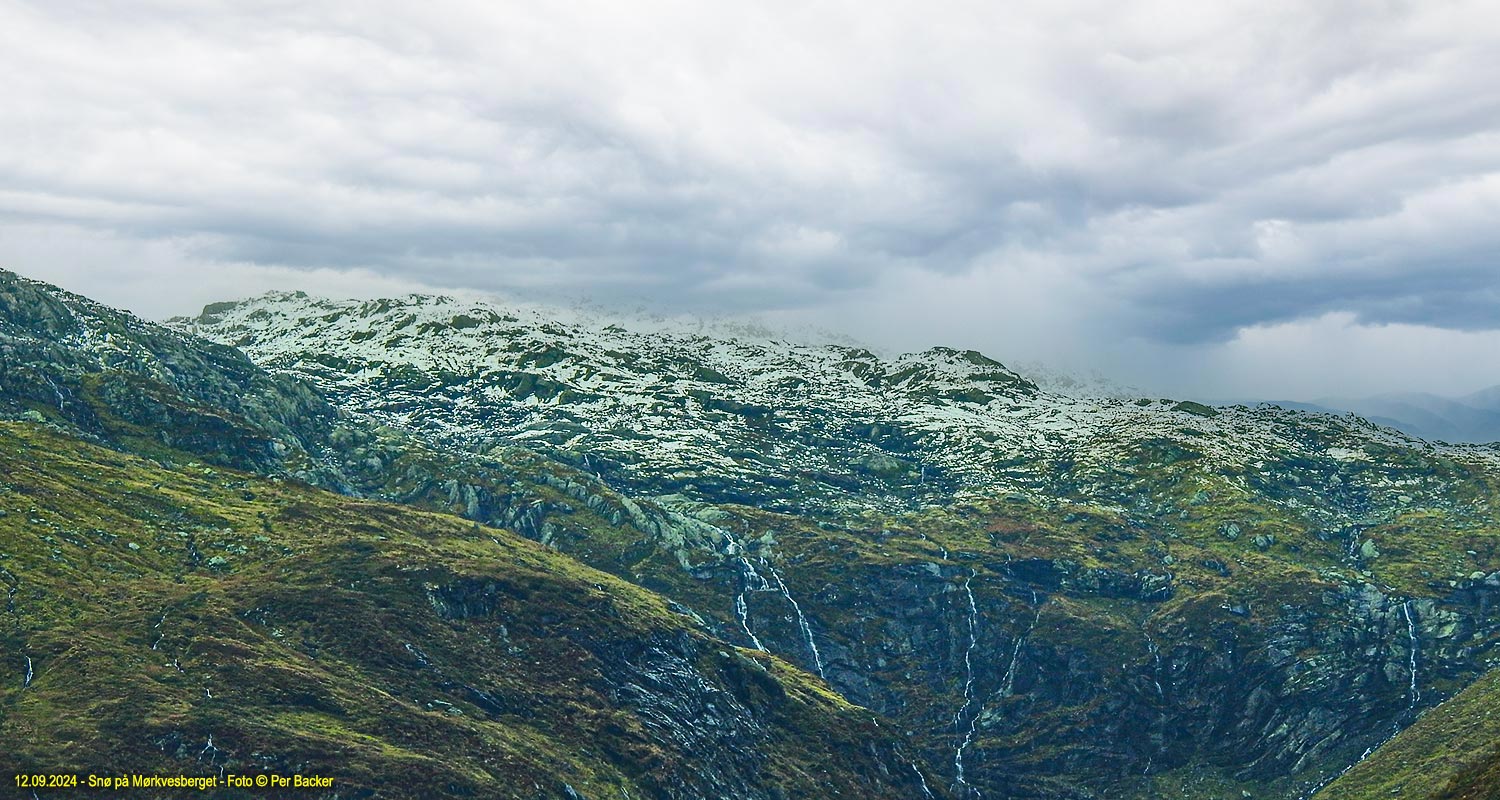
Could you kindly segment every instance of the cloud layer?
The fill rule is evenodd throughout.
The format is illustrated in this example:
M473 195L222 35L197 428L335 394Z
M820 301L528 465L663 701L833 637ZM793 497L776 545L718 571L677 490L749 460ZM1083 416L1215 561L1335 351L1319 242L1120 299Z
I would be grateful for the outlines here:
M1463 389L1500 381L1500 359L1455 361L1475 343L1500 346L1500 35L1493 1L1437 3L1167 2L756 4L731 9L684 2L511 4L286 2L0 3L0 257L9 267L159 316L276 284L358 294L447 286L839 321L905 348L945 341L1112 371L1123 379L1215 393L1304 372L1311 338L1332 336L1357 351L1341 365L1411 350L1395 341L1449 347L1416 355L1402 384L1310 371L1385 388ZM1247 347L1301 362L1267 370ZM1227 378L1201 364L1240 365Z

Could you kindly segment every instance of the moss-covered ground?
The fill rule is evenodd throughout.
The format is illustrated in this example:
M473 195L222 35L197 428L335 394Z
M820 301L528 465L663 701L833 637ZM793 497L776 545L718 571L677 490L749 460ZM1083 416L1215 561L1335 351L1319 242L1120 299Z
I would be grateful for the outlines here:
M623 697L607 663L666 641L683 642L705 684L751 710L762 729L760 780L785 796L901 796L866 759L870 742L884 740L870 713L844 703L819 680L772 657L715 642L660 597L518 536L446 515L360 500L199 464L174 467L86 444L32 423L0 423L0 591L7 594L0 624L0 772L217 774L270 772L332 775L339 797L562 797L571 789L589 798L653 796L675 774L689 774L724 754L675 746Z

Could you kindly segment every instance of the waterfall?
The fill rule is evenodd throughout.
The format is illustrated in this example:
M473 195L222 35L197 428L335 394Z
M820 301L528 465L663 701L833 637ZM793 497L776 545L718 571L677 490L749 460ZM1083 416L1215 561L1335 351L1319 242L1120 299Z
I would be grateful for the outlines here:
M1009 697L1013 695L1013 687L1020 650L1025 641L1035 629L1039 621L1041 612L1043 607L1034 589L1032 595L1032 602L1035 609L1034 617L1026 631L1017 637L1009 663L1001 685L1000 693L1002 697Z
M60 412L65 412L64 401L64 397L60 390L50 377L44 376L42 377L53 390L55 394L58 408Z
M942 560L949 560L949 552L946 547L932 540L924 533L919 532L918 536L924 541L938 545Z
M924 796L929 800L935 800L935 796L932 792L923 774L917 764L909 759L906 761L916 774L919 780L920 786Z
M1299 800L1309 800L1326 786L1349 772L1365 760L1375 751L1393 739L1400 731L1399 723L1395 730L1379 742L1367 748L1356 761L1346 766L1336 774L1325 779L1316 784L1299 797Z
M729 555L734 557L740 574L740 586L734 601L734 613L747 637L756 649L768 653L767 649L750 627L746 597L747 591L762 591L769 588L765 578L759 574L743 554L745 549L742 544L726 531L718 529L725 539L727 545L726 549Z
M780 592L793 608L801 631L813 658L815 668L818 675L826 680L823 663L815 642L812 631L800 606L790 593L784 581L774 565L763 561L765 565L769 570Z
M976 573L972 571L962 584L968 603L967 623L968 627L968 643L964 656L965 673L964 702L955 715L955 727L961 726L963 720L974 700L973 684L974 678L972 655L977 646L977 606L971 587L971 582ZM954 761L956 782L963 789L965 798L969 795L971 788L966 780L963 759L964 752L976 735L978 715L976 712L970 719L968 729L955 751Z
M1418 685L1418 658L1419 648L1418 633L1412 611L1412 600L1408 599L1402 606L1408 629L1409 670L1410 674L1408 711L1414 711L1420 698L1420 693Z
M766 651L765 647L750 627L748 617L748 610L745 596L750 587L749 577L754 576L764 586L764 580L742 556L739 560L743 567L741 587L736 597L734 606L736 615L744 631L757 650Z
M33 679L34 674L32 661L29 656L23 656L25 663L25 674L22 687L23 690L29 687Z
M1143 635L1147 643L1149 652L1152 656L1154 664L1153 673L1153 683L1160 699L1165 699L1163 687L1160 681L1160 677L1163 667L1159 648L1151 637L1148 630L1143 626Z

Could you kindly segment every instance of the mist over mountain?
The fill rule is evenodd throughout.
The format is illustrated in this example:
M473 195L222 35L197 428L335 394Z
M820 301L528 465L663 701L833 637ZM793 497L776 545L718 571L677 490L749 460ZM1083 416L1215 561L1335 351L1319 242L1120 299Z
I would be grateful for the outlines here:
M935 5L907 0L813 6L780 0L726 9L648 0L643 6L362 2L118 6L80 0L16 1L0 7L0 74L6 74L7 122L0 130L0 263L155 320L269 290L375 297L477 290L717 315L763 313L833 328L898 352L941 345L1087 373L1096 368L1159 395L1275 399L1425 390L1441 395L1500 382L1499 252L1500 90L1500 39L1492 0L1383 4L1353 16L1342 3L1036 2Z
M1354 413L1378 424L1385 425L1428 440L1461 443L1484 443L1500 441L1500 386L1496 386L1454 398L1419 392L1391 393L1356 398L1340 397L1321 398L1311 402L1269 401L1278 406L1328 413Z

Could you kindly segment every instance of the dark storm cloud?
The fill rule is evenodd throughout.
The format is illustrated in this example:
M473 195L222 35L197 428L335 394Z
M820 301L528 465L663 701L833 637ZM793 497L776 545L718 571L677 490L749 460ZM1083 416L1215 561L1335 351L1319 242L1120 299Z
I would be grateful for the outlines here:
M887 307L927 293L926 306L903 308L897 341L922 347L950 301L913 288L922 283L983 296L974 337L994 315L1074 328L1065 338L1214 346L1258 329L1340 315L1354 326L1398 324L1468 332L1500 330L1500 225L1500 42L1488 3L1262 3L778 4L731 8L678 4L250 3L0 3L0 257L24 273L87 275L112 247L141 260L134 283L115 265L95 269L110 282L74 287L161 313L184 310L225 285L200 274L238 275L250 289L274 282L331 285L342 270L364 287L459 287L637 302L705 312Z
M1424 276L1396 275L1350 279L1281 279L1221 286L1215 289L1167 288L1142 301L1142 327L1163 340L1183 344L1202 342L1212 336L1224 341L1244 327L1288 322L1338 312L1349 312L1356 323L1371 324L1397 323L1465 331L1488 331L1496 327L1496 304L1500 302L1500 281L1483 269L1469 272L1454 270L1451 263ZM1495 267L1491 255L1479 253L1477 262L1491 270Z

